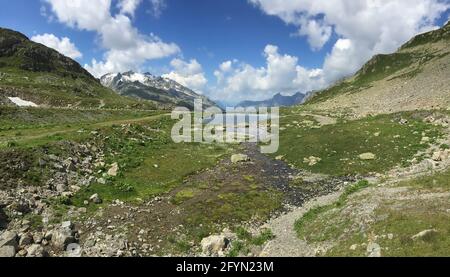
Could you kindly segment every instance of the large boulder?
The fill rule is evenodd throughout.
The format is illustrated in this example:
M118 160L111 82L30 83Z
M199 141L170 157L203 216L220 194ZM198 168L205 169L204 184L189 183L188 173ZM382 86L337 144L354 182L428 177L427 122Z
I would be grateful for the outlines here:
M65 222L63 222L59 228L55 229L52 233L52 239L51 237L52 246L57 250L59 250L64 251L69 244L75 242L73 227L72 223L69 221Z
M367 256L370 257L381 257L381 246L376 243L372 242L368 244L367 249Z
M202 253L205 256L223 256L223 252L225 251L228 246L230 241L229 240L225 235L214 235L205 238L201 241Z
M18 237L17 233L10 231L5 231L4 233L0 235L0 247L9 246L11 246L15 248L16 250L18 247Z
M2 247L0 247L0 257L8 258L13 257L16 255L16 248L12 246L6 245Z
M415 235L410 238L413 240L417 240L421 239L422 240L426 240L426 239L431 237L439 233L438 232L436 229L430 229L422 231Z
M47 254L43 247L41 245L37 244L32 244L27 250L27 257L45 257Z

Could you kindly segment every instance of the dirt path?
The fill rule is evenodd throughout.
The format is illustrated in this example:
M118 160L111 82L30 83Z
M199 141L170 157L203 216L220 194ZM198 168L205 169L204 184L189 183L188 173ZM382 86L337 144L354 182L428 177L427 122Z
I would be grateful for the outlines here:
M276 239L271 240L264 248L260 255L262 257L302 257L315 256L315 250L305 241L298 238L294 228L295 222L311 209L317 206L323 206L336 202L342 192L337 192L316 198L306 203L301 207L295 208L283 215L270 221L261 227L271 229Z
M164 116L168 116L171 114L161 114L157 115L139 118L123 119L93 123L88 123L84 125L80 125L75 127L57 126L48 129L38 130L40 129L32 130L37 132L34 134L19 137L15 136L16 131L14 131L14 139L18 143L30 141L43 138L50 136L58 135L75 132L82 128L97 128L106 127L114 125L128 124L142 122L156 119L160 118ZM4 141L8 141L12 139L11 137L4 133L5 137L0 138L0 143Z
M308 113L303 113L302 116L309 116L314 117L315 120L322 126L329 125L333 125L337 123L337 119L335 118L330 117L316 114Z

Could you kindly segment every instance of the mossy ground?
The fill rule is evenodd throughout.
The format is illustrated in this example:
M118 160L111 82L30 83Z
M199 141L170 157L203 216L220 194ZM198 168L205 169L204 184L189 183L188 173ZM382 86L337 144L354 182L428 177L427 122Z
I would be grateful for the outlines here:
M342 175L365 175L371 173L381 173L397 165L408 165L410 161L419 151L427 149L440 135L441 128L423 122L423 117L412 112L399 114L382 115L355 120L338 119L338 123L319 127L317 122L313 118L302 116L301 110L286 110L280 124L282 128L280 134L280 148L275 156L282 155L287 162L298 168L305 169L317 173L323 173L337 176ZM376 159L364 161L360 159L358 155L369 152L375 154ZM304 161L312 156L322 159L316 164L310 165ZM424 136L429 137L430 141L425 143L421 142ZM399 124L401 119L409 120L407 124Z

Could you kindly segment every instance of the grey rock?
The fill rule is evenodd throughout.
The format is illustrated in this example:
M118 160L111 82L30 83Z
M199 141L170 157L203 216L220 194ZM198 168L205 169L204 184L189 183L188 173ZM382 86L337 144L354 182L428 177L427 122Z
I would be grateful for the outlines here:
M21 248L32 244L33 242L33 236L29 233L25 233L27 234L22 235L19 241L19 245Z
M36 244L40 244L42 241L44 239L42 234L41 233L37 233L33 235L33 240Z
M202 253L203 255L208 256L223 256L223 252L227 247L229 244L229 240L223 235L214 235L205 238L201 241Z
M96 194L92 195L89 199L92 203L96 204L100 204L102 203L102 199L100 198L98 194Z
M13 246L16 250L18 246L18 237L17 233L10 231L5 231L0 237L0 247L7 246Z
M107 174L110 176L115 177L118 175L119 167L118 163L114 163L114 165L113 163L110 169L109 169Z
M428 237L432 236L438 233L439 232L435 229L430 229L422 231L415 235L410 238L413 240L424 239Z
M66 222L62 222L61 227L62 228L72 229L73 227L73 225L71 221L64 221Z
M372 153L364 153L360 155L359 154L359 158L362 160L372 160L376 159L376 155Z
M27 257L45 257L47 254L43 247L40 245L38 244L34 244L27 248Z
M12 246L6 245L1 247L0 248L0 257L5 257L3 258L10 257L14 257L16 254L16 248Z
M249 155L241 154L234 154L236 155L232 155L231 160L232 163L235 163L246 162L250 160L248 156Z
M66 256L69 257L81 257L82 255L82 250L79 244L76 243L72 243L68 245L66 249Z
M52 237L51 242L52 242L52 246L58 250L62 250L63 251L65 250L67 245L76 241L75 240L73 229L72 231L73 226L72 222L68 221L66 221L62 223L60 228L55 229L52 233Z
M65 184L57 184L56 187L56 191L61 193L67 191L68 188L67 187Z
M367 256L370 257L381 257L381 246L376 243L372 242L368 244L367 249Z

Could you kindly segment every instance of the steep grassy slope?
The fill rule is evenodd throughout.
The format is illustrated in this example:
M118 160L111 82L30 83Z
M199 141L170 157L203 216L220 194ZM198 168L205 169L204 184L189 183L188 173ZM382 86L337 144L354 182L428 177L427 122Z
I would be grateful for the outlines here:
M448 108L450 103L450 54L450 23L446 24L443 28L417 36L400 48L396 53L390 54L376 55L357 72L354 76L318 93L307 102L318 110L338 110L349 109L358 115L386 113L409 110L422 109Z
M147 101L139 101L119 96L109 89L103 87L98 80L91 75L76 62L52 49L31 41L22 34L11 30L0 28L0 103L5 104L9 102L5 97L17 97L43 105L53 106L104 107L108 108L127 107L153 108L154 104Z

